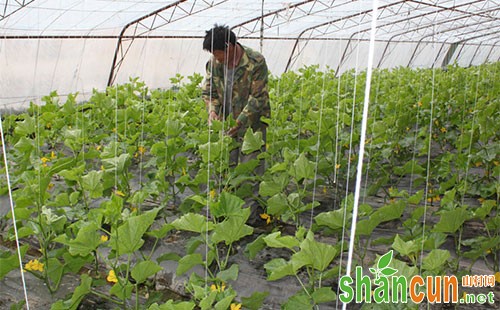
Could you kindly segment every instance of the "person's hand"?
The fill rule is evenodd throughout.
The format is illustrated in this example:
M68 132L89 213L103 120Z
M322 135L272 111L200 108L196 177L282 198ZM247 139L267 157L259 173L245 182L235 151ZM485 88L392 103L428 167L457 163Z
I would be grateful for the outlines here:
M211 111L209 112L208 121L209 125L211 125L213 120L220 120L220 118L215 111Z
M237 134L242 125L241 122L237 121L236 126L233 127L229 129L226 133L227 135L231 137L235 137Z

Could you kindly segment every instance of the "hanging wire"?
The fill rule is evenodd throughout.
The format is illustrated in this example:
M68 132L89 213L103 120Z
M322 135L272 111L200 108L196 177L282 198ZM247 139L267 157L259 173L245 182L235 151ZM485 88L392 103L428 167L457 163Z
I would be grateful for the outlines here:
M347 221L347 201L349 185L350 165L350 161L348 158L347 162L346 181L345 198L345 202L343 206L343 220L341 236L340 242L339 267L338 277L339 283L342 273L342 264L344 257L344 246L345 232ZM336 139L336 143L335 174L337 174L337 167L341 167L339 166L337 158L342 155L342 145L338 144L341 129L339 128L340 118L340 93L342 88L341 85L342 75L339 75L338 86L337 118ZM352 130L351 135L349 148L348 153L348 157L349 159L351 154L352 140ZM358 62L359 48L356 52L355 68L359 67L358 66ZM355 74L353 101L354 102L356 86L357 78ZM345 89L346 95L348 90L348 85L346 81ZM340 285L337 289L337 295L341 294L340 293ZM339 305L339 300L337 297L336 304L337 309ZM354 113L354 103L353 104L352 113ZM340 67L340 63L339 62L338 71ZM340 44L339 46L339 53L340 51ZM351 125L351 131L353 126ZM337 176L335 176L336 180Z
M299 80L301 81L300 86L300 94L299 109L297 114L298 116L297 138L297 144L296 149L297 147L297 152L300 153L300 146L302 127L302 119L304 96L304 79L302 78Z
M281 84L281 80L281 76L277 78L276 93L276 98L279 103L281 94L280 96L281 87L280 89ZM268 144L273 145L274 145L273 140L273 131L269 129L269 133L266 138ZM282 108L282 104L276 104L275 107L275 111L271 114L273 115L277 115L279 111L280 108ZM277 117L275 117L271 119L271 121L273 126L271 127L276 128L277 126ZM274 166L274 158L270 157L271 162L270 163L270 167ZM267 145L266 144L266 149L268 149ZM271 108L272 110L272 105Z
M83 41L83 45L79 64L75 72L79 73L82 66L83 61L83 57L86 46L87 40L82 37ZM82 140L85 141L85 119L84 114L85 112L83 108L81 110L81 119L82 125L81 123L82 128L81 132L83 136L82 135ZM82 147L81 151L83 155L85 152L85 143L82 143ZM79 80L79 75L77 75L75 84L75 88L78 89L77 85ZM81 156L82 160L82 163L86 162L84 156ZM78 112L76 116L77 118L78 116Z
M413 193L413 183L415 174L414 172L417 149L418 134L420 126L420 101L415 104L416 106L416 122L414 130L413 144L412 163L412 164L409 187L409 195L411 196ZM419 92L420 94L423 92L422 87L422 76L420 76L421 80L419 84L420 86Z
M365 176L363 188L364 192L367 193L368 184L370 167L371 161L371 154L370 152L372 148L373 142L373 138L369 138L368 149L366 153L368 158L366 167L367 167L365 174ZM377 84L374 99L374 105L377 106L378 104L378 98L380 86L381 76L382 75L380 71L378 71L377 78ZM375 122L373 122L371 127L371 131L373 135L375 126ZM368 195L363 195L363 199L362 203L364 204ZM374 119L377 116L375 115Z
M472 149L474 131L474 127L476 122L477 117L477 103L478 99L479 81L481 74L481 66L479 66L477 76L473 111L473 115L471 128L470 139L468 148L467 155L466 171L464 179L464 186L463 193L461 199L461 206L465 205L465 198L467 190L468 174L470 170L471 153ZM457 251L460 251L462 242L462 235L463 229L459 229L459 235L457 245Z
M310 216L309 228L312 229L314 215L314 211L316 198L317 177L318 171L319 157L321 141L321 133L323 117L323 112L325 92L326 78L328 72L327 70L327 66L325 66L325 71L323 74L322 89L321 91L320 112L318 124L318 130L316 146L315 170L314 174L313 185L312 202L312 206ZM324 54L325 56L325 65L327 58L328 54L328 49L329 45L327 40L326 47ZM335 171L335 165L334 168Z
M339 264L339 274L338 272L339 281L342 274L342 264L344 257L344 242L346 230L347 218L348 200L347 198L349 194L349 182L351 166L352 142L353 138L354 122L354 118L356 97L357 81L358 74L359 50L359 43L360 38L358 35L357 41L358 47L356 50L355 67L354 78L353 97L351 109L351 123L350 125L351 129L350 133L348 154L347 167L346 177L345 196L343 208L343 221L341 237ZM346 94L348 90L348 85L346 82ZM359 4L358 8L361 12L361 4ZM337 293L341 288L339 286ZM346 48L349 47L347 43ZM338 306L338 299L337 301L337 308ZM360 26L358 23L358 29Z
M37 203L36 201L38 221L42 238L45 238L45 229L44 225L41 225L42 221L41 202L42 204L41 183L41 173L40 169L37 169L38 190L37 195ZM40 127L39 123L41 112L41 106L39 103L36 107L35 119L36 129L36 158L41 158L40 141ZM40 39L38 39L37 44L36 52L35 63L33 70L33 75L34 81L37 77L38 65L38 61L40 54ZM37 85L36 81L33 82L33 92L37 93L36 85ZM42 249L42 255L46 255L45 249L40 245ZM39 13L37 16L38 20L40 18ZM47 266L49 261L46 261ZM18 242L16 239L16 243ZM39 25L39 23L36 24Z
M166 126L165 139L165 152L164 161L165 165L164 170L168 169L167 165L169 157L169 149L168 145L170 137L170 126ZM175 100L175 95L173 94L173 90L168 92L169 100L167 106L167 118L166 123L169 124L171 120L171 115L172 113L176 113L175 107L174 106L174 111L171 113L171 104L169 104ZM168 201L168 197L166 194L164 198L164 199ZM162 175L162 179L169 176ZM172 84L171 89L177 85L173 85ZM176 71L180 71L178 66Z
M116 158L118 155L118 103L119 105L118 98L119 100L118 91L118 84L116 83L114 87L115 92L115 96L114 125L115 123L114 132L114 157ZM118 169L114 169L114 190L116 191L118 188Z
M432 84L430 107L429 130L429 134L428 138L429 140L428 144L427 157L427 166L425 191L424 204L424 212L422 232L422 239L420 257L420 266L419 271L421 275L422 272L422 266L424 250L424 243L426 224L427 213L428 203L427 199L428 199L430 183L429 182L430 177L431 161L432 134L433 128L434 106L435 77L435 73L436 69L432 67L432 79L431 86ZM435 43L433 43L433 50L435 50Z
M207 194L205 216L205 256L207 259L209 249L208 245L209 233L208 233L210 213L210 177L211 145L211 132L212 134L211 124L209 123L207 127L208 133L208 144L207 167ZM210 76L208 77L210 82L209 99L208 109L209 113L208 117L210 117L210 109L212 105L213 78L214 61L213 57L210 58L209 64L211 68L210 71ZM205 282L205 291L207 291L208 285L208 271L209 265L205 264L204 278ZM214 36L213 29L212 27L211 44L211 49L212 55L214 50Z
M142 99L141 97L142 102L141 117L141 128L140 133L139 146L144 148L144 132L145 118L146 96L146 91L142 89ZM143 59L141 67L141 76L144 76L145 58L146 60L145 54L147 44L148 46L150 32L148 32L140 53L140 59ZM144 158L143 153L139 148L138 152L139 160L139 185L141 190L143 186L142 178L143 180L143 172ZM165 151L168 152L168 146ZM140 203L138 207L140 207Z
M339 144L339 140L340 130L339 126L340 120L340 102L341 84L342 76L338 72L334 72L335 75L338 75L337 86L337 99L336 122L336 126L335 133L336 131L334 162L334 177L333 181L335 185L335 191L339 190L338 189L337 174L338 168L338 160L340 155ZM339 58L340 60L341 54L341 46L340 44L338 46Z
M232 95L233 85L230 86L231 93L227 93L228 87L228 82L234 84L235 67L230 71L228 67L229 61L229 43L225 45L225 54L223 67L224 75L224 92L223 90L224 95L222 99L222 115L221 120L223 129L225 128L226 120L226 115L233 111L228 105L232 105ZM219 144L220 142L222 147L221 152L221 159L219 167L219 173L218 177L220 181L218 184L218 193L221 193L222 189L222 181L224 162L228 162L231 166L231 151L227 148L225 147L224 138L224 130L219 132ZM227 31L227 37L225 38L226 42L230 42L230 31ZM233 53L233 57L232 62L234 63L236 57L236 53ZM231 78L228 77L231 72ZM239 155L236 160L239 161ZM229 111L227 110L229 107ZM237 165L237 161L235 164ZM213 53L213 47L212 50ZM213 76L213 70L212 73Z
M476 114L477 108L478 95L479 85L479 80L481 73L481 68L479 65L478 69L479 71L477 74L475 89L474 103L473 112L472 124L471 129L467 155L466 171L464 179L464 187L461 202L462 206L464 203L465 196L467 189L467 182L468 176L470 169L471 154L473 141L474 129L477 117L477 112Z
M362 121L361 125L360 148L357 168L357 172L352 219L350 239L349 245L348 256L346 271L346 275L350 275L351 269L354 244L356 229L356 223L358 210L362 173L364 153L367 123L369 102L370 98L371 82L372 71L374 52L375 44L376 28L378 9L378 0L373 0L373 9L371 26L370 43L369 47L367 71ZM346 303L343 303L343 309L346 309Z
M260 34L260 53L264 52L263 51L263 47L264 31L264 0L262 0L261 11L261 17Z
M9 196L10 208L12 214L12 218L15 237L18 258L21 278L26 308L30 310L29 303L27 292L26 280L25 280L21 253L20 246L16 217L14 207L10 177L8 166L8 162L6 148L6 144L4 136L3 125L2 120L2 116L0 113L0 131L2 146L3 156L5 168L5 172Z

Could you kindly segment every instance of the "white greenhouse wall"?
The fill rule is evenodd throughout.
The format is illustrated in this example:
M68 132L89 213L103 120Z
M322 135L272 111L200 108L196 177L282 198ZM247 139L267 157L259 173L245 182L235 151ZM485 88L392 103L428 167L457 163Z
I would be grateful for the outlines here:
M170 79L177 74L188 76L196 72L199 73L203 72L205 63L210 54L202 52L202 41L193 39L136 39L131 46L118 72L115 82L119 84L128 82L130 77L138 77L150 88L164 88L171 85ZM108 75L111 65L111 63L108 70Z
M6 40L0 41L0 73L0 102L2 107L16 108L28 106L31 100L38 103L40 98L55 90L61 95L79 92L78 100L86 100L90 96L93 88L102 89L106 84L114 50L116 44L115 40L100 40L45 39L41 40Z
M16 39L0 40L0 108L13 108L26 107L31 100L40 104L40 98L55 90L60 94L63 100L65 94L79 92L77 100L84 101L89 99L93 89L104 90L107 84L118 39L74 39ZM202 38L178 39L157 39L137 38L128 50L121 66L117 72L115 83L127 83L130 77L139 77L150 89L171 87L170 79L177 74L188 76L196 73L205 74L205 64L211 55L202 49ZM317 64L322 71L327 68L336 70L348 44L348 40L320 40L300 41L294 52L295 40L278 40L265 39L263 45L263 53L267 60L270 73L278 76L283 73L291 56L293 61L287 70L297 70L307 65ZM385 54L387 42L376 42L375 48L374 63L382 68L407 67L416 49L410 65L417 68L440 67L451 44L421 42L403 43L391 42ZM473 65L482 64L488 56L489 62L496 62L500 56L500 48L485 45L476 52L477 45L470 45L463 48L459 45L449 63L457 61L460 66L468 66L473 55ZM360 71L366 69L369 42L352 40L340 65L339 74L356 67ZM260 51L260 41L256 39L241 39L241 43Z

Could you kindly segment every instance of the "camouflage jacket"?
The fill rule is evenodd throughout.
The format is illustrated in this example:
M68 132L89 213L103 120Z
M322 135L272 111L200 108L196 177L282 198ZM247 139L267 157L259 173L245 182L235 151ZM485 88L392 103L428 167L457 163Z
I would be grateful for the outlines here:
M251 127L255 130L264 128L265 124L260 121L261 116L270 117L270 110L268 88L268 69L263 55L249 48L240 45L245 50L238 65L234 71L234 80L232 94L232 105L233 117L237 120L241 122L243 128ZM219 115L223 115L222 109L224 105L223 101L225 88L224 64L217 61L212 57L206 64L207 75L203 86L202 93L204 101L208 103L209 112L214 111Z

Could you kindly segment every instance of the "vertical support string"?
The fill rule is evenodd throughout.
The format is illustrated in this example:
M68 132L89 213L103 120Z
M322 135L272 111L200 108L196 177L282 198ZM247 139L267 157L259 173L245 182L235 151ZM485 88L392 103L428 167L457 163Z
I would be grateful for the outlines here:
M211 198L210 195L210 177L211 143L211 132L212 134L211 124L209 123L207 127L208 133L208 144L207 167L207 197L206 201L207 201L205 213L205 259L207 259L209 249L208 244L209 232L208 234L210 211L210 205L209 203ZM213 78L214 59L213 56L209 64L211 66L209 80L210 78L209 102L208 106L209 118L210 116L210 108L212 104ZM205 292L208 287L208 271L209 265L205 264L204 276L205 284ZM211 50L213 55L214 38L213 37L213 30L212 28L211 45Z
M4 161L6 178L9 196L10 207L12 215L13 227L14 229L17 252L22 283L25 301L27 310L30 310L29 303L27 292L26 281L24 275L22 259L20 248L19 238L14 207L13 200L12 191L8 166L8 163L6 150L2 119L2 115L0 115L0 133L2 145L3 157Z
M372 147L373 141L373 137L370 137L368 143L369 147L367 163L367 168L365 174L365 178L363 188L366 193L367 191L368 185L369 175L371 160L371 155L370 151ZM383 73L378 70L377 79L377 84L375 92L374 100L374 104L377 105L378 103L378 98L380 87L380 82L382 74ZM372 136L374 131L375 126L375 122L373 122L371 128ZM364 195L363 198L363 203L365 203L367 196L368 195ZM376 119L376 114L375 117Z
M356 50L356 56L354 78L352 107L351 108L351 130L349 140L349 146L348 155L346 176L345 197L343 207L343 223L342 228L340 248L339 267L338 278L339 276L339 281L342 273L342 264L344 257L344 241L346 232L347 212L348 206L348 202L347 198L349 194L349 179L351 167L352 142L353 138L354 118L356 97L357 81L359 58L359 36L358 38L358 47ZM361 3L359 3L358 9L361 11ZM346 82L346 94L347 92L348 85ZM340 286L336 292L339 293L340 291ZM339 299L337 299L337 308L338 306ZM338 71L341 65L337 69ZM358 28L359 30L359 23Z
M339 267L339 271L338 275L340 279L342 272L342 264L344 257L344 241L346 232L347 212L348 206L348 202L347 198L349 194L349 179L351 167L352 142L353 138L354 119L356 96L358 67L359 61L359 47L356 51L356 56L354 78L352 107L351 108L351 130L349 140L349 144L347 166L346 176L345 197L343 207L343 221L341 237L340 248ZM337 295L340 291L340 286L337 290ZM348 85L346 82L346 94L347 92ZM339 298L337 300L337 308L338 306ZM361 6L357 8L361 11ZM359 45L359 36L358 38L358 47ZM339 64L338 71L340 67ZM358 26L359 29L359 23ZM341 78L341 76L338 77Z
M412 163L411 174L409 185L409 195L411 196L413 193L413 186L414 178L415 174L414 174L416 155L417 151L418 133L420 125L420 107L419 102L415 103L416 109L416 122L414 130L413 143ZM422 90L422 83L420 83L420 87L419 91L420 95L423 91Z
M353 210L348 256L346 271L346 275L350 275L351 269L355 235L356 231L356 224L359 202L359 198L361 186L362 170L363 166L364 150L368 114L368 110L370 97L371 81L373 61L375 43L376 27L378 7L378 0L373 0L373 9L371 27L370 42L369 49L367 70L364 103L361 128L360 145L359 155L357 169L356 185L355 190ZM346 309L346 303L343 303L343 309Z
M341 84L341 80L342 76L338 72L334 72L334 76L338 76L337 87L337 98L336 121L336 127L335 131L336 135L335 141L334 166L334 177L333 181L335 185L335 189L337 192L338 188L338 184L337 179L338 169L339 149L339 139L340 133L339 135L340 111L340 100ZM341 57L341 44L340 43L338 44L339 60Z
M147 93L146 91L147 87L142 90L141 107L141 127L140 132L139 146L144 148L144 133L145 117L146 97ZM139 186L142 191L143 185L143 172L144 158L143 153L138 149L139 163ZM146 55L147 45L149 41L149 32L145 40L140 53L141 57L139 58L143 59L141 67L141 76L144 76L144 71ZM138 206L139 207L141 206L141 202ZM168 148L167 149L168 152Z
M232 92L233 89L235 72L236 67L232 68L231 78L229 78L229 52L228 45L224 45L226 46L225 52L224 77L224 95L222 105L222 128L225 129L226 119L226 114L232 113L232 107L227 112L228 105L232 105L232 99L232 94L227 94L226 91L228 89L228 83L231 82L233 83L229 88ZM221 143L221 159L219 166L219 172L218 192L220 193L222 190L222 185L223 165L225 160L227 160L228 164L231 165L231 152L229 148L225 149L224 138L224 130L219 132L219 143ZM230 40L230 33L228 30L226 40L228 43ZM234 51L233 56L232 63L235 63L236 54ZM227 96L231 97L230 101ZM239 155L236 159L239 160ZM213 52L213 46L212 49Z
M320 109L319 112L318 130L316 146L315 170L314 175L313 184L312 203L312 207L310 213L310 217L309 228L312 229L314 214L314 208L315 208L314 204L316 200L317 180L318 169L321 140L323 115L324 104L326 81L326 77L328 73L326 64L325 66L325 72L323 73L323 77L321 95ZM325 65L326 63L326 58L328 55L328 41L324 44L327 44L325 51ZM336 168L334 165L334 171Z
M429 130L429 134L428 138L429 140L427 153L426 182L425 186L424 209L424 213L422 231L422 239L420 255L420 264L419 273L422 274L422 266L424 250L424 243L426 224L427 213L428 203L427 203L429 191L430 168L432 140L433 123L434 111L434 101L435 79L435 67L432 70L432 83L431 98L430 107Z
M469 173L470 168L471 154L472 146L473 142L474 128L476 122L477 116L477 112L476 114L477 108L478 95L479 85L479 80L481 71L481 67L479 67L476 81L475 90L474 102L473 115L470 135L470 139L468 147L467 156L466 171L464 179L464 187L461 202L462 206L464 203L465 196L467 189L467 181Z
M264 31L264 0L262 0L261 11L261 17L260 34L260 53L264 52L263 51L263 47Z

